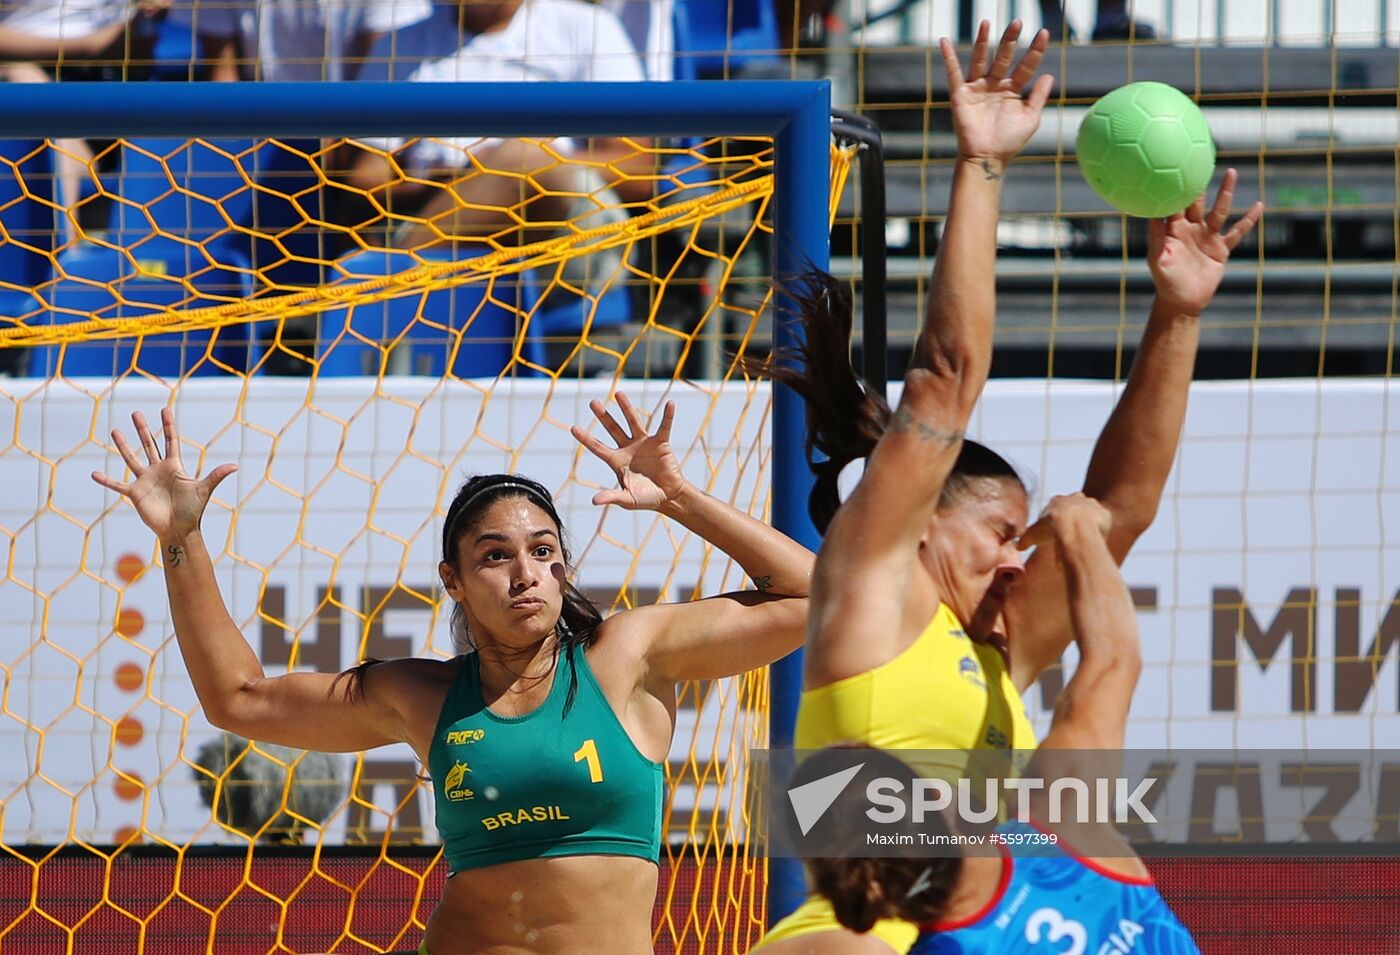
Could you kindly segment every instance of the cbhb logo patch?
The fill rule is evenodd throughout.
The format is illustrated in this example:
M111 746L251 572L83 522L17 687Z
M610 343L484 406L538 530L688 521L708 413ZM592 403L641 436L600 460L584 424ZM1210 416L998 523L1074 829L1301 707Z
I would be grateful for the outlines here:
M969 682L984 689L986 685L982 677L980 667L975 659L971 655L966 655L960 659L958 666L960 675Z
M474 791L465 787L465 777L471 771L466 761L455 761L453 766L446 776L443 786L443 793L449 801L457 801L474 799Z

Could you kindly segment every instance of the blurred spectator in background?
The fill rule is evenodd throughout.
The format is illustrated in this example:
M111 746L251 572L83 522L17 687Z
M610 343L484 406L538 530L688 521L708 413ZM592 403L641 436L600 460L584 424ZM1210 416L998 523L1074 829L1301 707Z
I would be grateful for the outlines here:
M0 0L0 60L10 61L0 68L8 81L40 82L49 78L124 79L126 64L149 62L159 21L165 16L169 0L144 0L138 3L127 0Z
M454 238L492 238L504 245L546 237L519 225L520 214L551 234L567 219L580 228L597 227L613 202L599 194L610 187L627 199L645 199L652 193L653 155L637 150L645 140L595 139L587 147L591 167L562 163L558 157L575 153L575 143L566 139L543 144L521 140L484 138L372 139L350 148L348 183L370 194L397 215L413 215L427 221L405 223L392 241L400 248L420 248ZM642 64L621 22L603 7L573 0L463 0L434 4L430 18L383 39L359 78L423 82L638 81L645 79Z
M8 0L0 1L0 80L19 83L44 83L52 79L77 80L113 80L146 78L160 21L166 16L169 0ZM94 158L94 148L83 139L59 139L55 170L60 184L56 199L66 209L79 201L81 185Z
M1095 41L1128 40L1151 40L1156 38L1155 29L1148 24L1132 19L1127 8L1127 0L1098 0L1096 19L1091 38ZM1043 27L1049 31L1052 42L1059 41L1067 42L1075 38L1075 33L1065 18L1061 0L1039 0Z
M275 81L336 81L355 78L370 51L382 35L418 22L430 15L430 0L177 0L170 13L173 21L189 24L199 37L204 60L211 67L210 79L223 82L244 79Z
M716 15L729 18L727 34L751 30L757 21L772 22L777 28L777 37L760 45L743 46L744 55L766 54L777 64L780 56L793 50L795 44L813 40L824 44L826 21L835 0L730 0L727 12L722 9ZM665 81L675 79L676 35L675 26L676 0L595 0L598 4L613 13L622 23L635 48L642 54L648 80ZM722 54L728 46L724 41L713 42L714 50L699 48L681 54ZM705 19L706 14L691 13L692 22ZM766 15L760 12L764 7L772 11Z
M599 4L617 17L624 27L635 49L642 54L647 80L666 81L674 78L674 36L673 21L675 0L598 0Z

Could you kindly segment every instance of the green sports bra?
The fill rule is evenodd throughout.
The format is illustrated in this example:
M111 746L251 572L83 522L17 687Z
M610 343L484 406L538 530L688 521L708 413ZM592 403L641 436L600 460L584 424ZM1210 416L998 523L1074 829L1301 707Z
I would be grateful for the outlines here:
M583 649L562 650L547 699L532 712L520 717L499 717L486 706L481 693L478 654L465 654L445 700L429 753L429 771L434 782L437 825L451 871L456 872L525 859L587 855L617 855L659 860L663 769L638 751L596 682ZM573 704L564 712L571 674L578 678Z

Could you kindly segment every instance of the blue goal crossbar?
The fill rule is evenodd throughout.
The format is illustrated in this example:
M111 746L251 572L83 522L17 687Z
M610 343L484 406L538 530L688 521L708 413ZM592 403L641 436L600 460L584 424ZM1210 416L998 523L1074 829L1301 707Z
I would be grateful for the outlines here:
M0 138L260 137L467 136L600 136L685 137L735 135L771 136L775 140L774 275L782 277L829 266L830 86L827 81L682 81L665 83L149 83L0 84ZM800 399L786 388L774 387L773 525L815 551L820 541L805 511L812 480L804 459L805 414ZM801 684L800 652L772 667L770 745L790 748ZM804 895L801 867L795 860L771 859L767 904L771 922L795 909ZM774 302L774 346L790 354L797 332L787 320L792 308L780 285Z

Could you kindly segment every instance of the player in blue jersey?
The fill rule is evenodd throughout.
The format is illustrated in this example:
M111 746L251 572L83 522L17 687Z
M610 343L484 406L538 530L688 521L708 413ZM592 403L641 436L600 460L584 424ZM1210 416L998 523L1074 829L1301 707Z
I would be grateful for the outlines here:
M1043 789L1030 793L1030 822L1011 822L997 828L997 842L1036 848L941 858L918 857L813 859L806 862L816 889L830 900L840 923L862 933L882 919L895 918L919 924L921 931L910 955L969 955L973 953L1012 953L1190 955L1200 951L1157 891L1144 864L1118 834L1100 825L1061 822L1052 826ZM1130 595L1106 542L1111 520L1105 507L1080 493L1053 499L1041 519L1020 538L1023 546L1054 545L1064 575L1080 662L1058 701L1051 727L1025 775L1049 779L1083 767L1088 752L1121 750L1128 711L1141 668L1138 632ZM918 394L901 406L918 422ZM1107 752L1092 774L1099 777L1113 762ZM1073 846L1093 846L1093 857L1074 854ZM853 810L832 808L826 815L855 816Z

